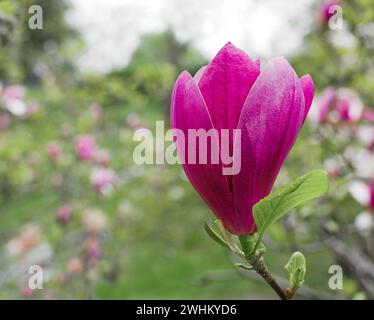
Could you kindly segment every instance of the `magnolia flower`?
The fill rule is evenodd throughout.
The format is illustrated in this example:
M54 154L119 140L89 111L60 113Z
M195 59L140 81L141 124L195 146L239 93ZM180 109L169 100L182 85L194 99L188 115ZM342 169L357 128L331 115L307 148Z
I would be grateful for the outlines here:
M338 123L343 122L350 123L354 123L361 119L363 111L363 104L356 92L346 88L336 89L332 87L328 87L318 96L314 104L310 115L312 120L317 123Z
M369 126L363 125L359 127L358 128L356 134L360 142L363 143L364 146L370 150L374 151L374 126Z
M108 151L108 150L101 149L97 151L95 155L95 159L98 164L105 167L108 166L109 161L110 159L110 155Z
M75 146L76 152L80 159L84 161L89 161L93 159L95 154L96 148L96 143L94 137L90 135L81 135L75 139Z
M217 130L228 129L230 133L228 141L230 154L233 158L233 168L241 161L241 168L238 174L230 176L222 173L223 163L192 164L188 155L183 167L189 180L214 213L223 223L228 230L237 235L244 235L254 233L256 229L251 208L260 200L269 194L280 169L295 141L310 107L314 92L314 85L311 77L307 75L299 79L292 67L284 58L272 58L261 72L259 60L254 61L244 52L228 43L219 52L210 64L200 69L193 78L186 70L179 76L173 89L171 108L171 123L179 156L183 161L189 143L188 134L189 129ZM214 141L208 147L208 155L212 150L220 150ZM192 156L199 160L199 151L197 147ZM183 132L186 140L178 139L178 132ZM233 135L234 128L240 130L240 134Z
M0 132L1 130L5 130L10 126L11 122L11 119L8 113L6 113L0 112Z
M367 149L363 148L358 149L350 147L344 151L344 157L350 161L355 171L356 176L361 178L368 179L374 177L374 156L373 152Z
M72 215L72 208L68 205L63 205L58 208L56 216L58 222L65 224L69 221Z
M32 296L33 292L33 290L28 286L23 286L20 291L22 297L24 298L28 298Z
M361 212L355 219L354 224L355 226L358 231L364 234L366 234L371 231L371 230L374 226L374 220L373 215L368 212L364 211L365 212Z
M127 124L130 128L134 128L135 129L140 127L141 125L141 121L139 117L136 113L131 113L129 114L128 114L125 120L126 126Z
M322 91L313 104L313 107L310 113L310 117L314 122L319 123L323 123L327 121L327 116L332 106L335 99L336 94L336 90L332 87L329 87Z
M368 207L373 213L374 211L374 179L373 179L366 183L362 181L353 181L349 183L348 188L349 191L354 199L362 205Z
M374 122L374 110L367 108L363 111L362 115L362 119L367 120L369 122Z
M85 228L88 232L95 233L102 231L106 227L107 223L107 220L105 215L101 210L97 209L86 209L83 215L82 221Z
M3 103L6 109L12 114L19 117L23 117L27 115L28 111L28 107L24 100L25 96L25 88L19 85L10 85L12 86L8 86L3 90L2 95L2 97Z
M317 12L317 21L318 23L321 27L326 26L331 18L335 13L334 6L338 5L340 1L338 0L327 0L322 3L319 8Z
M97 104L94 104L90 106L90 112L91 116L94 120L98 120L102 117L103 111L101 106Z
M59 143L55 141L53 142L51 142L48 146L47 152L49 157L53 160L57 160L61 152L61 148Z
M34 224L25 224L21 229L20 234L16 237L12 239L7 243L6 247L8 251L11 255L22 255L26 254L29 250L38 245L42 242L42 238L41 230L39 226Z
M23 100L25 97L25 89L23 86L19 85L12 85L5 87L4 90L3 89L2 94L4 100L9 100L14 99Z
M96 191L104 195L110 193L113 189L113 187L117 184L118 180L118 178L114 171L110 169L106 168L97 168L92 171L90 178L90 182L92 186L93 187L94 187Z
M54 174L51 178L51 183L53 187L58 188L62 186L64 181L63 175L61 173L58 173Z
M337 93L336 105L335 107L338 114L338 120L349 123L356 122L361 119L362 113L364 108L363 104L361 100L355 91L348 89L344 88L338 90Z
M75 258L70 259L67 264L67 266L66 268L68 273L78 273L82 271L83 269L83 263L80 258L75 257Z
M95 234L91 234L86 240L84 244L87 252L88 260L89 264L92 264L99 260L101 257L101 252L100 243L98 238Z

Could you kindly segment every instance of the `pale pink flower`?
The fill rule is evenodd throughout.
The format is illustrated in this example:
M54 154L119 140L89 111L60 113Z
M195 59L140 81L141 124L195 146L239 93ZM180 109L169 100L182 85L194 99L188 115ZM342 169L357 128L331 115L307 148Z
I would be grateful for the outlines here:
M8 100L13 99L23 100L25 97L25 89L23 86L19 85L11 85L6 87L5 87L2 93L4 100Z
M5 130L10 126L11 122L11 116L10 118L9 114L5 113L0 113L0 130Z
M108 151L108 150L101 149L97 151L95 155L95 159L98 164L105 167L108 166L109 161L110 159L110 155Z
M61 148L59 143L55 141L52 141L48 146L47 152L49 157L53 160L57 160L59 156L61 153Z
M25 286L21 288L21 293L22 297L27 298L28 298L32 295L33 291L32 289L27 286Z
M91 116L94 120L98 120L102 117L103 111L102 107L100 105L96 104L92 104L90 107L90 110Z
M78 273L82 271L83 269L83 264L81 260L81 259L77 258L73 258L68 261L67 268L68 273Z
M96 233L101 231L105 228L107 224L107 220L105 215L101 210L97 209L88 209L84 211L82 219L82 222L86 230L91 233Z
M76 152L80 159L84 161L89 161L93 159L96 151L96 143L94 137L90 135L81 135L76 138L75 142L75 146Z
M57 221L63 224L66 224L70 219L72 215L72 208L68 205L63 205L58 208L56 216Z
M118 178L114 171L110 169L106 168L97 168L92 171L90 178L90 182L92 186L93 187L94 187L96 191L104 195L105 195L111 192L116 184L118 180Z

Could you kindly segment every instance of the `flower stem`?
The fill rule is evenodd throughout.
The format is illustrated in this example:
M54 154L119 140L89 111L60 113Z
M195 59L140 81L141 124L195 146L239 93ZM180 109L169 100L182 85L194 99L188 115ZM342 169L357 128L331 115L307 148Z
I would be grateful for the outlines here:
M285 292L283 290L278 284L272 276L264 263L264 261L262 257L256 261L252 264L253 268L256 272L258 274L268 283L277 294L280 298L282 300L287 300L287 296Z
M251 241L249 236L243 235L245 236L239 236L239 240L241 244L245 257L250 266L252 266L256 273L260 275L272 288L282 300L288 300L286 293L278 284L274 278L273 278L265 264L261 253L257 254L256 250L258 246L259 241L255 242Z

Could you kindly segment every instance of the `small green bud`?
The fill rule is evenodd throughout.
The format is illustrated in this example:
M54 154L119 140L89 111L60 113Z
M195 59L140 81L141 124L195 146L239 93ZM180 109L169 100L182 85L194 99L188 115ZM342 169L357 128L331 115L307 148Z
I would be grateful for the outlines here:
M306 262L305 258L303 254L299 252L294 252L285 266L290 286L294 293L303 283L305 278L306 268Z

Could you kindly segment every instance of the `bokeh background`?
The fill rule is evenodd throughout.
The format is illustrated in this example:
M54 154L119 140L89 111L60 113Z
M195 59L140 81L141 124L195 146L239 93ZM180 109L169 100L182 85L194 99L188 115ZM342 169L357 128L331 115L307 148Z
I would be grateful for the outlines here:
M271 228L265 239L268 251L266 258L271 269L286 287L284 266L293 250L301 250L307 257L306 283L295 298L302 299L374 299L374 183L374 3L369 0L332 1L218 0L123 0L0 0L0 299L7 299L222 299L250 299L275 298L274 293L253 274L234 269L231 256L204 233L203 223L213 216L188 182L179 165L136 165L133 160L133 131L143 127L154 130L156 120L168 120L170 98L173 82L184 68L193 73L209 61L226 42L230 41L264 64L272 56L285 55L299 75L312 74L317 90L311 114L277 181L279 186L313 169L323 168L329 172L331 185L328 195L295 210ZM28 267L34 264L43 266L43 290L30 290ZM28 28L29 7L36 4L43 8L43 30ZM340 265L344 273L343 289L334 290L329 287L330 265ZM332 25L329 7L339 5L342 10L342 26L337 29Z

